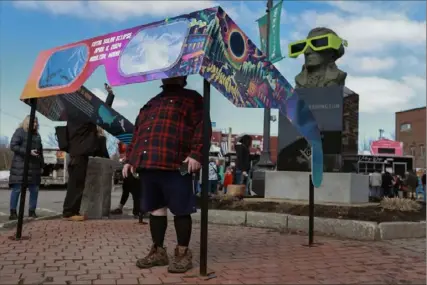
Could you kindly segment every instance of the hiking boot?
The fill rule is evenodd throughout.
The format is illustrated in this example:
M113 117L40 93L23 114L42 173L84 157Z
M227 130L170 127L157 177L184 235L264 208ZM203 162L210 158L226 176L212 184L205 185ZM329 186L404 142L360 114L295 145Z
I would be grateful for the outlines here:
M172 258L172 260L169 265L168 270L169 273L184 273L193 268L192 259L192 254L190 249L177 246L175 249L174 255Z
M10 213L9 220L17 220L18 218L17 211L15 210L10 210Z
M31 218L37 218L38 216L36 214L35 210L29 210L29 212L28 216Z
M153 245L150 250L150 251L146 257L137 260L136 265L137 267L142 269L146 269L159 266L165 266L169 264L169 261L166 249L165 248L157 247Z

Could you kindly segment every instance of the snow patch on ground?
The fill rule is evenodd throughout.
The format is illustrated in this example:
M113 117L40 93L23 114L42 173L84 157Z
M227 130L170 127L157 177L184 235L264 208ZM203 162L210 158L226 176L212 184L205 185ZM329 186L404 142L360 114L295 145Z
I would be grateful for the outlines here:
M4 171L0 171L0 181L7 180L9 179L10 171L6 170Z

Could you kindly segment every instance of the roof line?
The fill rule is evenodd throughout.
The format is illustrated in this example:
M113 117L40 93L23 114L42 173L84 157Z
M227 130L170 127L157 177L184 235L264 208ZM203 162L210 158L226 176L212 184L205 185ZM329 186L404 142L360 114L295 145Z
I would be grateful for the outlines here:
M426 106L422 107L419 107L406 110L395 112L396 114L401 113L420 110L426 109Z

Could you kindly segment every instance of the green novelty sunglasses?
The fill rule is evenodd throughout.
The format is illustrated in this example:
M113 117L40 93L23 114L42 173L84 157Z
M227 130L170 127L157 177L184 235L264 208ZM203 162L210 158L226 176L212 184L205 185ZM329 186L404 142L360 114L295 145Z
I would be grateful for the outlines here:
M288 56L291 58L295 58L302 54L306 51L307 47L310 47L314 51L320 51L328 49L333 49L338 50L341 45L348 46L348 42L334 34L330 33L329 34L318 36L312 37L307 39L294 42L288 45Z

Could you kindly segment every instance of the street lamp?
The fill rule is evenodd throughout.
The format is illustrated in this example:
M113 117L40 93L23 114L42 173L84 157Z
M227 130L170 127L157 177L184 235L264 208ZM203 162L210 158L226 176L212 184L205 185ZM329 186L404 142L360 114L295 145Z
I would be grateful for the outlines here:
M271 160L270 145L270 120L272 120L271 112L270 108L264 108L263 139L263 146L261 155L259 161L256 166L259 169L270 169L274 167L274 165ZM269 41L270 33L270 11L273 5L273 0L267 0L267 7L266 14L267 12L266 41L266 48L265 53L267 58L269 58L269 51L270 45Z

